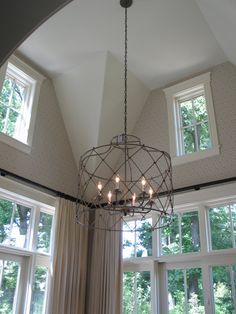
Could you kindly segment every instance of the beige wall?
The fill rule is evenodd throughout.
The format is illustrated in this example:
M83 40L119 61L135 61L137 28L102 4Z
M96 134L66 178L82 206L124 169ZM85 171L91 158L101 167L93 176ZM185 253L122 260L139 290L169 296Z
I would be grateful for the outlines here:
M31 154L27 154L17 150L1 142L0 143L0 168L7 170L49 187L72 195L76 195L77 185L77 171L68 139L58 105L54 89L50 80L47 79L42 83L37 112L35 127Z
M188 163L174 167L173 179L175 188L190 185L236 176L236 67L230 63L225 63L211 69L212 75L212 89L214 106L219 139L221 154L216 156ZM164 93L161 88L151 91L147 102L138 121L134 130L134 134L140 137L145 143L167 151L169 151L168 117L167 112L167 106Z

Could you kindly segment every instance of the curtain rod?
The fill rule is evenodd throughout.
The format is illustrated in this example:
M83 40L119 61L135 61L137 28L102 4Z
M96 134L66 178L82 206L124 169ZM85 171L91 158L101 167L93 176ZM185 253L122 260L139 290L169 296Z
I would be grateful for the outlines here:
M40 188L38 189L43 189L46 193L66 199L67 199L73 202L80 202L80 200L72 196L62 192L56 190L41 184L33 181L1 168L0 169L0 176L5 177L9 177L23 182L28 184L33 187ZM211 181L193 185L183 187L172 190L174 194L192 191L197 191L203 188L211 187L211 186L230 183L231 182L236 182L236 177L231 177L222 179L219 180ZM164 194L166 192L163 192L163 196Z

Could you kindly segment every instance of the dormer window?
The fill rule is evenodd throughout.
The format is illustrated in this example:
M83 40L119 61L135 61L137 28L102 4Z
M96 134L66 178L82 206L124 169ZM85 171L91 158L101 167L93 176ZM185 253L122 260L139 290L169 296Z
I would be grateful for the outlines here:
M41 84L43 77L30 67L14 56L10 58L8 62L2 67L0 72L1 76L0 83L2 83L0 86L1 90L0 97L0 140L16 148L26 152L30 152L32 141L35 118L39 94Z

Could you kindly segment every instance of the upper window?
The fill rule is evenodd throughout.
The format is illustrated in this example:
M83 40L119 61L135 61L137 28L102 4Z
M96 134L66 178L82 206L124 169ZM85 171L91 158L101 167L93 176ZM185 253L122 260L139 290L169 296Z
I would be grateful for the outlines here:
M210 73L202 75L195 78L168 88L164 90L166 95L168 106L170 141L170 150L172 157L173 163L176 164L195 160L217 154L219 152L216 128L210 85Z
M0 96L0 139L8 144L29 153L32 142L32 136L39 93L40 85L43 79L43 77L27 65L14 56L10 58L8 62L2 68L0 72L0 87L1 91Z

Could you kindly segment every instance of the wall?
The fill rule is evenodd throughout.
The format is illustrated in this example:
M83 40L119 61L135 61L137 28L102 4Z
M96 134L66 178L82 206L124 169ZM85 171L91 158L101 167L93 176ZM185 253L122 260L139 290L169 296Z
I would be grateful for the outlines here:
M65 129L53 86L50 80L47 79L42 83L37 112L31 154L27 154L17 150L5 144L0 142L0 168L4 169L17 174L21 176L62 192L76 196L77 186L77 169L73 157L72 152Z
M8 0L1 3L0 18L2 27L0 29L1 46L0 53L0 66L6 60L23 41L25 39L42 23L49 17L68 3L72 0L43 0L39 1L25 0L18 1L12 0Z
M212 76L212 92L219 140L221 153L216 156L188 163L174 167L173 180L175 188L231 177L236 176L236 87L236 67L230 63L225 63L210 69ZM161 89L156 89L151 92L137 123L133 133L141 138L145 143L169 152L168 116L167 111L167 106L164 93Z

